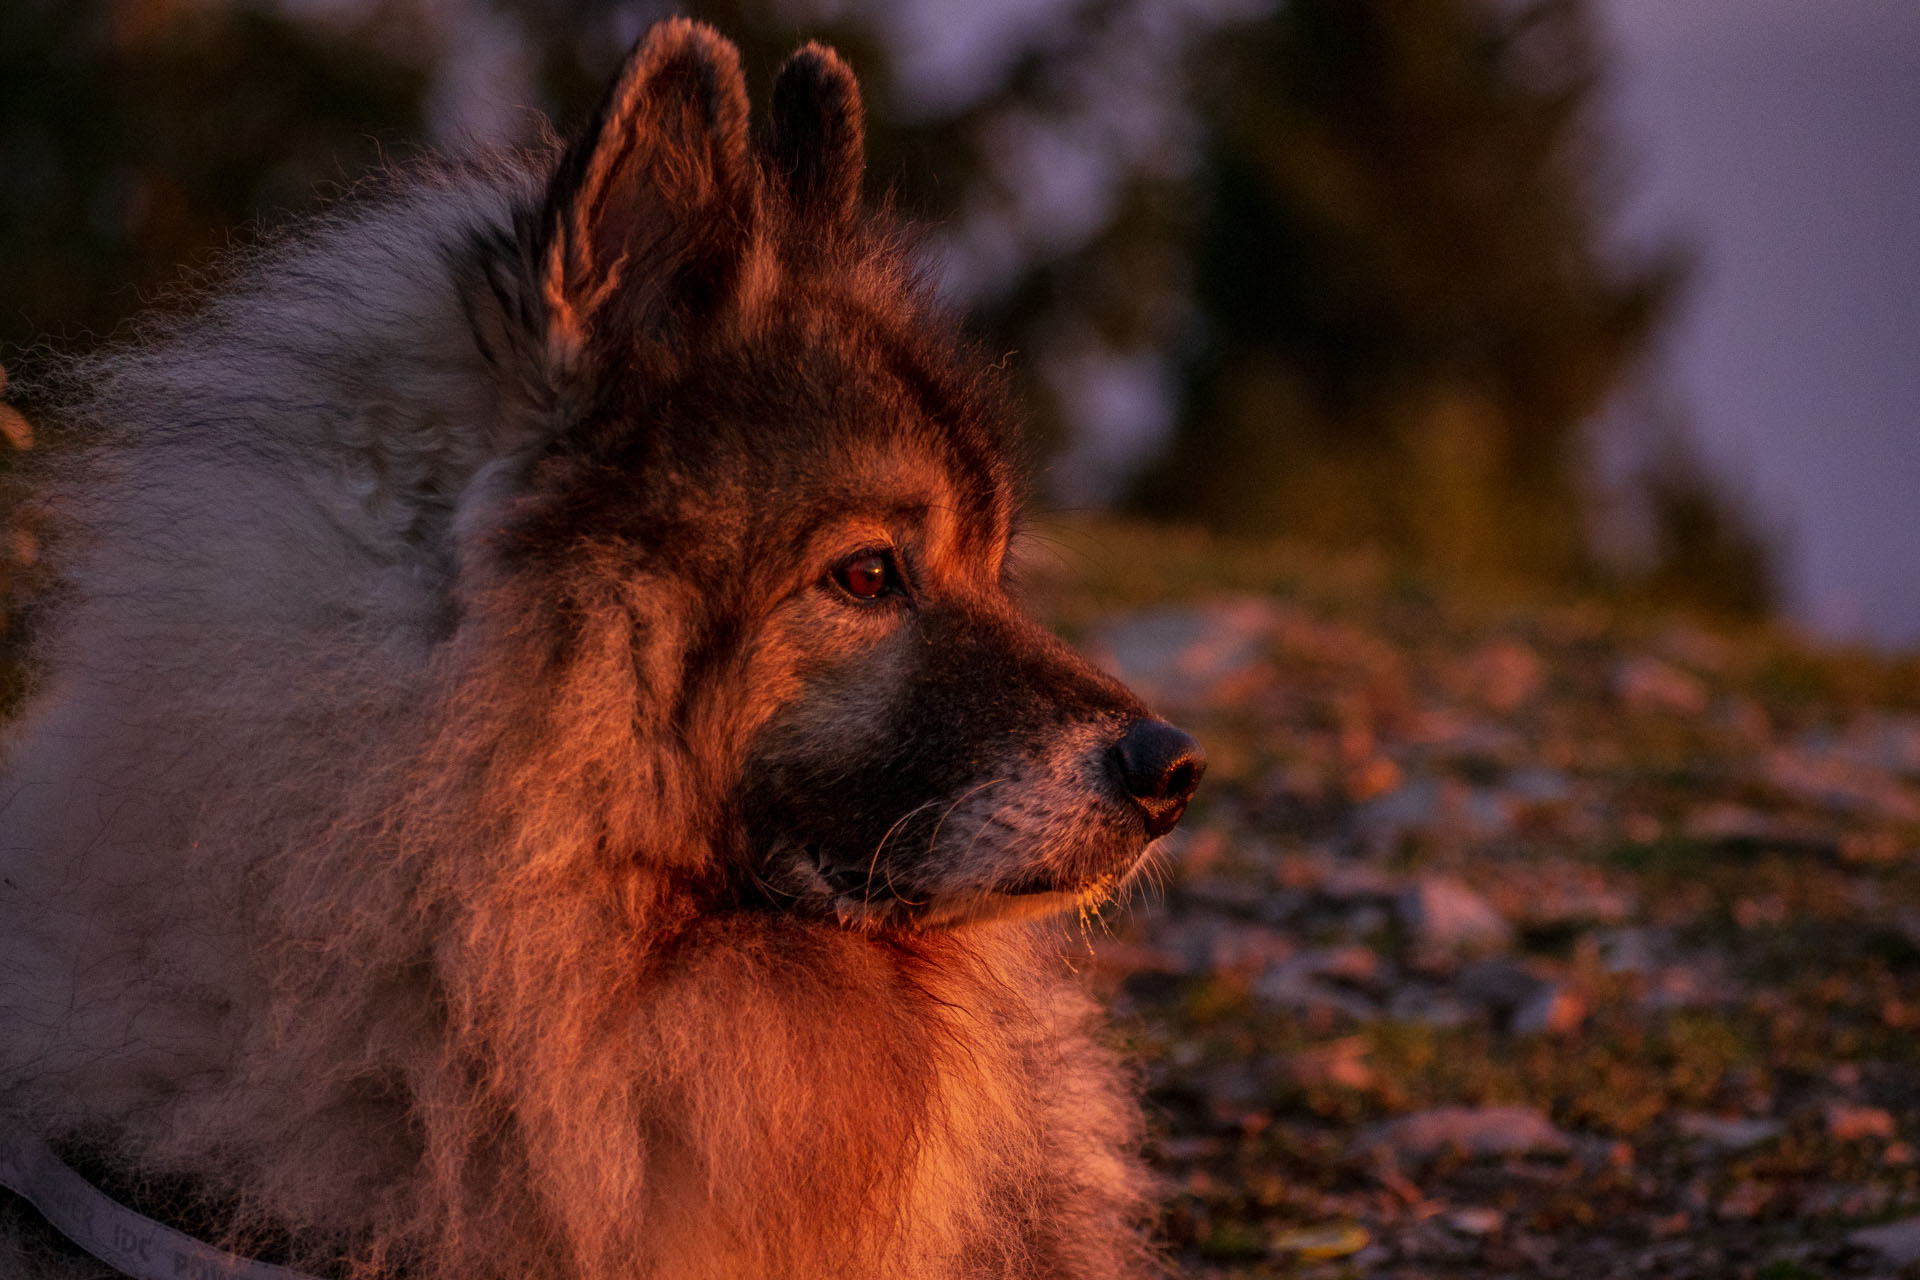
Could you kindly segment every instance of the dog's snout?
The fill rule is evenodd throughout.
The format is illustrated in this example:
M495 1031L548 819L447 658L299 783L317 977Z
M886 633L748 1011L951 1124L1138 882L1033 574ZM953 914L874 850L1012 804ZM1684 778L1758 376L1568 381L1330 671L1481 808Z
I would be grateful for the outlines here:
M1194 738L1161 719L1142 719L1134 722L1111 751L1116 772L1126 792L1143 810L1150 837L1163 836L1179 822L1206 768L1204 751Z

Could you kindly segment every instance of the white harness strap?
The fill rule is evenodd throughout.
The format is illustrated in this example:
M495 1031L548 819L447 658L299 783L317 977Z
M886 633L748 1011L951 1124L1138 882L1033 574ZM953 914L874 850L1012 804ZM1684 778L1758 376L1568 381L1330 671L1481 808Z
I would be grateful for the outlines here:
M44 1142L13 1123L0 1120L0 1185L12 1190L36 1208L52 1226L81 1249L133 1280L313 1280L303 1274L280 1266L247 1259L213 1247L134 1212L113 1201L61 1162Z

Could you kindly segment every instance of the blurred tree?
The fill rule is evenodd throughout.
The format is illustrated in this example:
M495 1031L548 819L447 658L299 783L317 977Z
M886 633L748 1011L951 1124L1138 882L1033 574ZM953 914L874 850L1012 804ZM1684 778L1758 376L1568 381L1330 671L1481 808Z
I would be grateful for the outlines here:
M1615 174L1596 122L1604 63L1584 0L1292 0L1264 18L1233 29L1211 47L1202 100L1209 141L1194 253L1198 329L1177 433L1133 493L1138 508L1231 530L1377 543L1446 566L1485 566L1562 576L1591 570L1584 429L1643 356L1681 276L1677 253L1631 254L1606 238ZM1716 506L1711 488L1697 485L1691 501Z
M1648 459L1640 476L1640 501L1644 510L1650 547L1629 582L1636 593L1662 604L1682 604L1736 616L1763 616L1777 603L1780 530L1759 527L1742 506L1732 500L1683 438L1674 435L1654 457Z

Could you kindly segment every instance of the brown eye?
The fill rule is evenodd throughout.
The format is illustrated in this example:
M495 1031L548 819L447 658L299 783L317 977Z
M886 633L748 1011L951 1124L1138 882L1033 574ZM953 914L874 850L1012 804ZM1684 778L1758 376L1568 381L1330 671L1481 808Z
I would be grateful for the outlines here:
M834 578L840 587L856 598L863 600L877 599L889 589L891 575L889 558L881 553L866 553L845 562L834 570Z

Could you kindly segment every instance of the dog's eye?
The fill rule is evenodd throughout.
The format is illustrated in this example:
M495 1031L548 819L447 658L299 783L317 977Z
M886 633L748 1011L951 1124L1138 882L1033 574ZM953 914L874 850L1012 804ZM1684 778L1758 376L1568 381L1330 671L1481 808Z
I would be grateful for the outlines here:
M899 590L890 554L882 552L867 552L856 556L836 566L832 573L833 580L844 591L859 600L876 600L890 590Z

